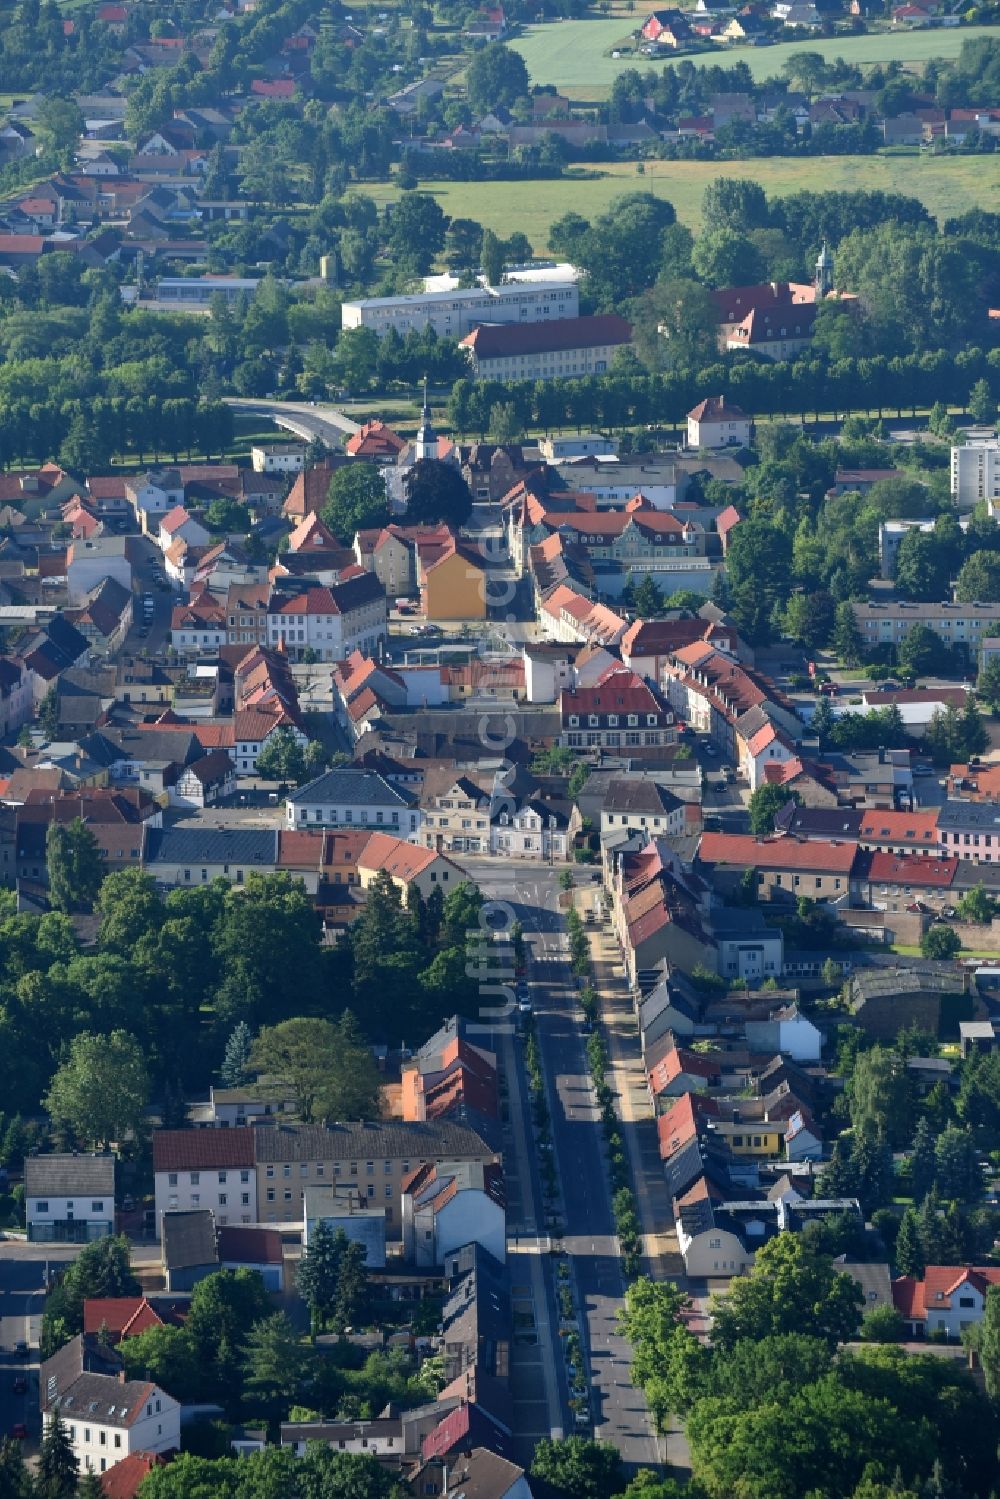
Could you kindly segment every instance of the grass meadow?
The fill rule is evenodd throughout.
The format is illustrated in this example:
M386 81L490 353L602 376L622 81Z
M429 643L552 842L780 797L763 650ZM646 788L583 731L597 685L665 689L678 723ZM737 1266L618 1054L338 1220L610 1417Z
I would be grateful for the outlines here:
M449 217L472 217L504 238L516 229L524 232L538 255L547 252L549 225L571 209L589 218L597 217L620 192L640 190L653 192L673 202L680 220L695 230L699 227L701 199L707 184L719 176L747 176L760 183L771 196L806 190L882 189L916 196L940 220L974 207L992 207L1000 190L1000 155L940 158L913 152L909 154L796 158L770 158L716 162L647 162L641 176L633 163L614 163L579 169L593 175L569 176L561 179L500 182L420 182L421 189L433 194ZM398 190L391 184L364 184L360 190L381 202L398 197Z

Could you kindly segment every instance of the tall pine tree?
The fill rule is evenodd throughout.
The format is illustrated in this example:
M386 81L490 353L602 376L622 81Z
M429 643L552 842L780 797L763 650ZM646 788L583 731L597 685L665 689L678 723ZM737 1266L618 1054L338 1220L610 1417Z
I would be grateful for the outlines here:
M40 1499L71 1499L76 1492L79 1470L78 1463L68 1431L57 1410L48 1418L40 1449L37 1485Z
M920 1279L924 1276L925 1264L919 1223L916 1211L912 1207L906 1209L902 1216L896 1239L894 1258L898 1275Z

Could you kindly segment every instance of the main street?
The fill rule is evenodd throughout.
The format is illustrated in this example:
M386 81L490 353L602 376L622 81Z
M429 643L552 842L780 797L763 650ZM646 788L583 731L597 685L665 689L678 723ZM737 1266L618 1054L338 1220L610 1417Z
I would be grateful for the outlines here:
M554 1149L565 1211L564 1247L569 1257L583 1317L591 1374L591 1401L595 1436L613 1443L629 1466L654 1466L662 1460L643 1395L631 1385L631 1349L616 1327L625 1289L611 1207L601 1121L591 1087L580 1014L573 992L564 919L559 909L557 870L498 860L464 859L487 899L506 902L522 925L532 953L529 980L543 1070L548 1087Z
M47 1273L79 1254L78 1246L27 1244L23 1240L0 1241L0 1439L9 1434L15 1425L25 1423L32 1438L37 1437L39 1400L38 1393L38 1349Z

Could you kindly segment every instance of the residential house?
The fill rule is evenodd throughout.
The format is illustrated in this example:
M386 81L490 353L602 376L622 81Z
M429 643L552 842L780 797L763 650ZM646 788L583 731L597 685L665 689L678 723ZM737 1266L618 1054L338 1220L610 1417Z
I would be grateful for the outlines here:
M258 443L251 446L251 464L254 472L259 473L287 475L300 473L304 470L306 451L305 443L262 444Z
M285 803L288 828L308 826L369 828L373 831L380 829L413 842L418 841L421 830L422 813L413 793L391 782L375 771L347 767L331 770L289 793Z
M726 401L725 395L705 398L687 413L687 446L696 449L712 449L733 446L748 447L751 439L751 421L738 405Z
M490 851L506 859L527 859L544 862L569 859L572 838L583 824L575 805L566 799L556 799L530 793L513 809L501 807L491 827Z
M248 875L254 872L274 872L277 867L278 851L278 832L275 828L231 827L216 828L203 826L178 826L154 830L147 837L144 863L147 871L161 886L168 887L207 884L217 879L224 879L237 886L243 885Z
M687 829L687 804L666 787L648 775L634 774L628 777L612 779L602 805L600 830L603 839L610 831L636 833L645 838L681 836Z
M213 806L233 795L236 789L236 772L232 758L226 750L220 749L210 752L185 767L178 777L171 794L171 804L197 808Z
M161 550L165 552L179 539L184 541L187 545L197 547L208 546L212 539L211 532L194 516L189 513L183 505L176 505L160 518L158 540Z
M219 1224L236 1223L250 1224L259 1222L253 1129L212 1129L154 1130L152 1138L156 1237L160 1238L160 1223L165 1213L211 1208Z
M494 1151L472 1130L448 1120L409 1122L385 1120L376 1123L338 1124L326 1129L319 1126L261 1125L251 1132L255 1149L260 1223L301 1222L305 1189L317 1181L345 1184L358 1191L370 1205L385 1207L387 1235L398 1240L402 1232L401 1195L403 1182L419 1165L449 1162L473 1161L493 1163ZM220 1134L224 1132L202 1131L199 1136Z
M164 1453L180 1449L180 1405L155 1382L126 1379L120 1355L112 1349L98 1351L80 1335L40 1365L39 1389L43 1426L48 1425L57 1413L68 1437L80 1471L103 1474L133 1455ZM95 1372L102 1366L114 1372Z
M443 547L417 542L417 578L422 612L428 621L486 620L488 614L487 577L486 560L481 550L452 538Z
M115 1158L111 1155L71 1154L27 1155L24 1165L24 1182L28 1242L85 1244L113 1234L115 1227Z
M892 1302L907 1326L907 1332L916 1337L936 1335L957 1340L965 1329L979 1325L983 1319L987 1294L991 1286L1000 1285L1000 1268L992 1266L950 1265L927 1265L922 1279L901 1276L892 1282Z
M956 854L964 860L977 865L982 864L1000 863L1000 821L996 804L990 802L953 799L949 797L937 811L937 833L942 853Z
M467 879L465 872L455 863L434 848L420 848L413 842L381 832L373 832L356 861L360 887L366 890L379 874L387 874L399 890L405 903L410 885L415 886L426 900L439 887L447 894Z
M69 604L81 604L107 578L113 578L129 593L132 587L132 567L129 557L129 542L127 537L96 535L89 538L72 542L68 550L66 575Z
M456 537L447 525L407 527L391 524L381 528L360 531L355 534L353 545L354 555L358 565L375 574L390 597L415 595L419 590L418 547L447 550Z
M467 1159L454 1162L442 1161L423 1163L403 1178L401 1185L402 1247L404 1258L419 1266L444 1265L447 1256L468 1243L477 1243L502 1264L506 1259L506 1187L501 1164Z
M402 1067L400 1105L403 1120L450 1118L469 1125L485 1137L495 1133L500 1114L496 1052L481 1043L485 1039L484 1028L456 1015L450 1018Z
M170 641L175 650L185 655L204 655L217 652L228 641L227 606L205 588L194 595L189 603L174 606L171 612Z
M79 607L65 611L67 621L82 634L95 655L109 655L118 652L123 646L133 622L133 593L110 575L96 585Z
M422 840L426 847L441 852L489 852L491 840L491 821L494 809L494 776L464 774L456 776L451 770L442 768L426 772L420 796Z
M897 812L883 809L863 813L858 839L860 848L875 852L903 855L915 854L935 857L943 855L946 851L939 841L938 810Z
M814 840L802 842L786 837L759 839L749 835L705 831L701 836L697 858L698 867L718 888L735 889L746 870L755 870L758 898L773 901L795 901L803 897L819 902L846 904L851 893L851 877L858 846L852 841L838 842Z
M330 587L307 587L289 594L275 594L268 605L267 626L270 646L286 652L290 660L317 658L326 661L341 660L355 650L370 654L377 653L387 636L387 616L385 592L377 578L359 570L357 575Z

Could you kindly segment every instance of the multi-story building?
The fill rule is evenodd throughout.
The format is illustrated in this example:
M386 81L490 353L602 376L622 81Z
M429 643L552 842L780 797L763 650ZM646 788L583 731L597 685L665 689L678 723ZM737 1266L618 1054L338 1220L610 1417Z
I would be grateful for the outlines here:
M635 775L610 781L601 810L601 835L625 831L645 837L680 836L686 829L686 803L667 788L649 777Z
M306 1187L324 1182L345 1185L356 1190L372 1206L385 1207L387 1237L400 1239L402 1231L401 1197L403 1180L420 1165L462 1161L495 1162L494 1150L472 1129L446 1120L411 1122L388 1120L371 1123L342 1123L329 1127L283 1124L256 1127L251 1133L256 1153L257 1191L260 1219L262 1223L302 1222ZM203 1131L202 1136L224 1132Z
M304 470L306 449L304 443L283 443L281 444L254 444L251 448L251 461L254 472L270 474L296 474Z
M300 660L308 650L324 661L342 660L356 650L375 655L387 636L387 612L385 591L376 575L365 573L329 587L305 587L289 594L276 594L269 603L267 621L269 643L273 649L282 649L293 660Z
M115 1157L108 1155L51 1154L25 1157L24 1175L27 1234L30 1242L61 1243L87 1243L113 1234L115 1209Z
M951 495L959 509L968 510L981 502L1000 501L1000 439L994 433L987 437L979 437L951 448Z
M457 775L445 769L432 769L425 773L421 796L421 840L426 847L441 852L488 852L490 848L490 830L494 807L494 777L490 775L465 774Z
M81 1334L40 1366L40 1394L43 1422L47 1425L58 1415L70 1441L80 1472L104 1473L135 1453L154 1454L180 1449L180 1404L159 1386L147 1380L127 1380L118 1350L91 1349ZM109 1368L114 1372L95 1372L98 1365Z
M730 874L735 885L747 869L755 869L759 899L794 901L805 896L819 902L847 901L851 889L851 875L857 853L857 844L852 840L841 842L799 841L789 838L762 840L749 835L707 832L702 835L698 852L698 864L712 871L713 878Z
M611 669L594 688L563 689L560 695L561 732L559 744L571 748L611 748L667 745L675 742L674 713L657 690L626 668Z
M287 827L358 827L384 831L413 842L419 841L421 826L421 811L412 792L391 782L376 771L347 767L328 771L290 793L286 799Z
M744 411L734 403L727 402L724 395L706 398L687 413L687 445L694 449L749 445L751 432L751 421Z
M345 302L341 310L344 329L370 327L380 338L393 329L402 335L412 330L432 328L439 337L457 339L482 323L523 325L550 319L576 318L579 311L579 294L575 282L551 284L510 283L499 286L422 293Z
M66 570L68 597L71 604L81 604L93 590L108 577L114 578L128 592L132 586L132 567L129 558L129 538L120 536L95 536L88 539L74 541L69 548Z
M916 624L926 626L940 636L947 645L964 648L971 662L976 660L981 640L997 633L1000 625L1000 603L975 602L971 603L894 601L867 601L853 604L855 619L863 648L869 650L881 645L890 645L897 648L908 631Z
M468 351L473 374L477 379L500 380L569 378L604 373L609 369L616 352L632 342L632 326L618 314L563 317L549 322L478 326L459 342Z
M153 1134L153 1158L155 1201L155 1234L159 1239L161 1216L168 1211L189 1211L210 1207L218 1223L250 1224L258 1221L254 1147L254 1130L247 1128L217 1129L155 1130Z
M943 854L956 854L962 859L976 864L989 863L1000 863L1000 809L995 802L961 800L948 798L939 809L937 815L937 834Z

